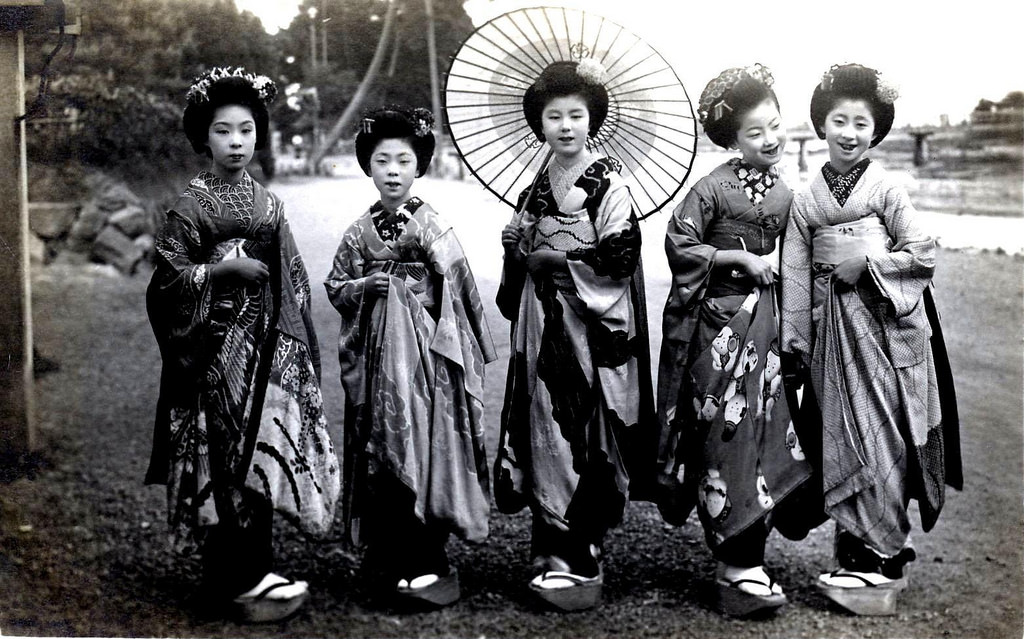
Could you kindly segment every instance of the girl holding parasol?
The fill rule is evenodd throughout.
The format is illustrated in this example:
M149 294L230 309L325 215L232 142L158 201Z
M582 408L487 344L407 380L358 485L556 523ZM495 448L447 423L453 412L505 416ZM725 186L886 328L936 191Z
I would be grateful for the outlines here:
M588 139L596 134L608 111L608 94L602 82L605 70L593 59L580 60L551 62L524 94L522 106L525 119L536 136L551 147L551 160L532 186L521 194L516 218L503 230L504 270L497 301L502 314L512 322L511 351L495 477L495 497L499 509L508 514L529 506L533 517L532 548L534 575L528 586L539 598L564 611L596 606L602 586L601 545L607 530L619 523L632 487L628 464L652 438L653 410L640 252L642 235L617 161L588 150Z

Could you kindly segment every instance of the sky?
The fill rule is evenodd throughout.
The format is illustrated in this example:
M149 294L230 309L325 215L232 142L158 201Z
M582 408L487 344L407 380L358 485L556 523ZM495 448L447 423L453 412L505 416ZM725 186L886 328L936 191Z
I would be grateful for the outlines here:
M896 126L938 124L944 114L955 124L965 119L981 98L998 101L1011 91L1024 89L1024 47L1021 29L1024 3L999 0L950 0L940 3L915 0L775 1L734 0L727 2L680 0L467 0L464 6L476 26L512 9L548 4L581 8L613 20L642 37L671 64L695 102L706 83L723 69L760 62L772 69L783 114L789 122L806 121L810 94L823 73L834 63L855 62L875 67L900 88L900 98L896 104ZM236 5L259 16L268 32L287 27L297 12L298 0L236 0Z

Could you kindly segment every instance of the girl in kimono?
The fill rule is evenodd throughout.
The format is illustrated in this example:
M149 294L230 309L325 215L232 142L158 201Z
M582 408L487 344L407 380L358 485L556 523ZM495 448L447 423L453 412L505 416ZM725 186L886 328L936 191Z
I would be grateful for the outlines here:
M210 598L232 608L243 620L275 621L294 613L308 595L307 584L272 573L272 523L275 510L307 533L323 535L329 531L340 486L340 471L326 425L319 382L319 351L311 319L309 281L279 200L245 172L255 150L265 147L268 130L267 106L277 91L271 79L236 68L215 68L196 79L188 91L183 120L185 133L194 149L210 158L210 168L197 174L173 207L156 241L156 268L147 292L147 308L163 361L152 456L146 482L167 484L168 516L175 548L186 553L198 551L202 558L204 584Z
M887 136L893 121L896 90L874 70L855 64L831 67L814 91L810 109L815 132L828 143L829 160L794 201L783 251L782 350L797 359L821 408L821 457L812 461L822 470L824 508L836 525L836 570L820 575L818 584L828 598L856 614L894 614L898 592L906 587L905 565L916 557L910 541L909 499L918 500L923 530L928 531L936 522L944 501L944 483L959 488L962 484L959 456L958 423L952 380L931 293L936 254L935 240L925 231L904 189L865 153Z
M590 58L580 62L556 62L546 68L523 96L523 111L532 131L551 148L551 161L532 186L521 195L517 214L503 231L504 269L497 302L503 315L511 321L511 350L495 476L495 501L501 512L512 513L529 506L533 516L532 551L534 576L528 587L541 599L565 611L597 605L603 581L599 552L606 532L620 521L631 490L629 468L644 452L647 441L653 457L654 428L640 250L641 232L616 160L592 153L586 146L599 129L608 111L608 95L603 83L604 68Z
M356 138L356 159L380 192L380 198L345 231L325 284L328 296L342 318L339 343L342 384L345 394L343 511L350 542L366 546L363 566L380 594L399 603L438 606L451 604L460 597L458 576L444 549L450 532L468 541L482 541L488 534L488 476L484 445L483 398L485 364L496 358L473 276L453 229L431 206L409 193L414 180L427 172L435 145L430 111L390 106L366 114Z
M709 83L700 97L699 118L708 137L718 145L741 154L722 164L695 184L669 220L665 244L673 279L664 313L663 340L659 366L659 415L661 427L659 462L659 507L667 522L682 526L695 506L717 563L714 602L719 611L739 617L772 610L787 602L781 587L764 572L764 552L774 506L809 476L782 386L776 295L781 233L787 221L792 195L776 168L787 142L771 75L765 66L727 69Z

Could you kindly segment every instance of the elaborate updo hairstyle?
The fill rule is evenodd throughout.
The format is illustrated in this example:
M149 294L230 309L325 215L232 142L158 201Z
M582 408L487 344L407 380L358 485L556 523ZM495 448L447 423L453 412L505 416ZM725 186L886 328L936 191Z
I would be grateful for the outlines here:
M779 108L779 102L773 88L774 80L769 69L759 63L752 66L731 68L724 71L708 83L700 97L698 109L698 117L708 138L716 145L728 149L734 146L742 118L749 111L769 99Z
M523 110L527 123L540 141L544 141L542 118L544 107L555 98L578 95L586 102L590 120L588 134L591 138L595 136L604 122L609 109L609 96L603 82L605 70L597 61L588 58L579 62L569 61L554 62L546 67L537 79L525 92L522 102Z
M417 170L416 177L422 177L429 167L435 148L435 138L432 131L434 121L433 114L429 110L422 108L411 109L400 105L388 105L365 112L355 139L357 161L367 177L371 175L370 162L373 153L380 142L386 139L402 139L408 142L413 150L417 160Z
M856 99L866 101L876 125L870 148L874 147L884 139L891 129L894 118L894 102L898 95L898 89L883 79L878 71L858 64L833 65L815 88L810 102L810 118L815 131L820 139L825 139L825 121L828 114L841 99Z
M252 114L256 130L255 150L266 147L269 125L268 103L272 102L278 91L274 82L266 76L247 73L242 67L215 67L196 78L188 90L183 118L183 127L186 135L196 153L209 155L208 140L209 129L216 111L223 106L236 105L248 108Z

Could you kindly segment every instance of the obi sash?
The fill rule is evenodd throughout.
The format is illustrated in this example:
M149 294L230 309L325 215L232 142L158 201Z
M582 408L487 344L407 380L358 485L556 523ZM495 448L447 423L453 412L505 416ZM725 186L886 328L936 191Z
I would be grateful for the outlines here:
M888 253L891 249L893 242L881 218L872 215L849 222L816 228L814 232L812 246L812 260L814 271L814 298L817 303L824 299L828 291L829 279L835 266L850 258L864 258L868 256Z
M767 261L776 275L779 273L779 244L777 240L778 233L755 223L732 219L716 219L706 230L703 237L703 242L722 250L743 250L758 256ZM748 295L756 286L751 278L736 275L719 270L709 284L706 297L719 297L727 295Z
M531 250L547 249L568 252L595 248L598 242L595 226L584 209L572 215L544 215L537 219L533 227L534 233ZM572 276L567 272L553 271L551 275L554 284L562 291L568 294L574 294L576 290Z

